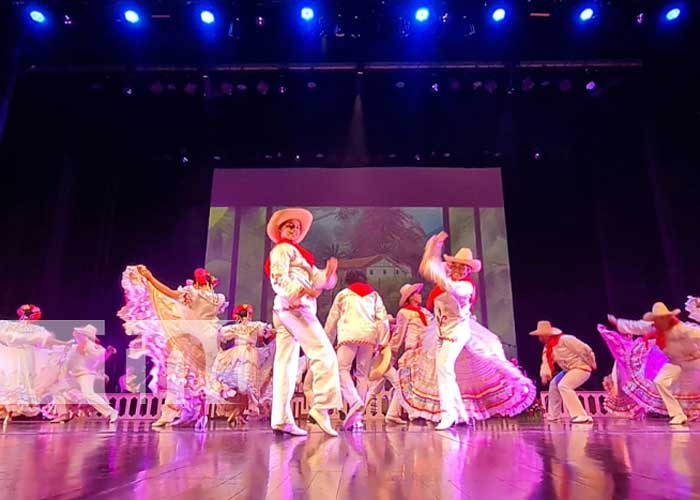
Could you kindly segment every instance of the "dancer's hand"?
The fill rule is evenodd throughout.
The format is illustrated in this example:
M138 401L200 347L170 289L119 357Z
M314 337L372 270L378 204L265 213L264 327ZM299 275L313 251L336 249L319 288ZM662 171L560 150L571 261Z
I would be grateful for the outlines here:
M317 298L321 295L321 291L313 288L305 288L302 290L302 294L308 296L312 298Z
M142 265L138 265L137 267L137 271L145 278L149 280L153 278L153 276L151 272L146 266Z
M444 231L440 231L435 237L435 241L439 244L443 244L445 240L449 237L448 233Z
M541 377L541 382L542 380L543 385L546 385L551 381L552 377L547 375L545 375Z
M327 276L331 276L336 273L338 266L338 262L337 258L333 257L330 257L327 262L326 265L326 272Z
M618 325L618 321L617 319L614 315L610 314L608 314L607 317L608 322L613 326L614 326L616 329Z

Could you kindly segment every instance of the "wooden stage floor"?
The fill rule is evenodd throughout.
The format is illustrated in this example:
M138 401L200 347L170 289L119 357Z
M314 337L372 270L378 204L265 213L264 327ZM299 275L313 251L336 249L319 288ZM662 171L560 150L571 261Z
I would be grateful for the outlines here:
M700 422L673 429L664 421L599 420L593 424L573 425L494 419L471 428L462 426L440 433L425 425L398 426L369 423L364 431L342 432L340 438L328 438L312 425L309 437L289 437L272 433L261 422L241 431L228 429L223 422L216 422L206 434L184 429L153 431L146 422L122 422L112 425L96 421L75 421L65 425L13 422L0 433L0 497L11 499L59 498L222 499L422 499L481 498L491 500L538 499L597 499L700 498Z

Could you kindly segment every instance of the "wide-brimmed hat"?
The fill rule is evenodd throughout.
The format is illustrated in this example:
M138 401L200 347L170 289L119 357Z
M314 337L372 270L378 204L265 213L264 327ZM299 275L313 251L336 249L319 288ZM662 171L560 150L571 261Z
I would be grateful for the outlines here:
M413 284L407 284L403 285L400 289L400 294L399 307L402 307L405 303L413 294L421 292L424 286L422 283L417 283Z
M444 260L449 263L456 263L466 265L471 268L473 272L479 272L482 267L482 262L478 259L474 259L471 249L467 248L461 248L454 256L446 255L443 256Z
M97 329L93 325L89 324L84 326L74 328L74 332L76 332L84 336L93 341L95 341L97 337Z
M391 366L392 356L391 348L388 344L377 354L373 360L371 368L368 377L369 380L374 382L382 379Z
M297 242L301 242L305 237L310 229L313 219L311 212L303 208L285 208L277 211L273 213L267 225L267 235L273 242L278 243L281 239L281 235L280 226L285 222L291 220L298 220L301 225L301 231Z
M643 320L648 321L653 321L656 317L672 316L676 316L681 313L680 309L669 310L667 306L662 302L654 302L651 312L644 313Z
M561 335L563 332L559 328L553 327L549 321L538 321L537 325L537 329L529 333L529 335L534 336L552 336Z

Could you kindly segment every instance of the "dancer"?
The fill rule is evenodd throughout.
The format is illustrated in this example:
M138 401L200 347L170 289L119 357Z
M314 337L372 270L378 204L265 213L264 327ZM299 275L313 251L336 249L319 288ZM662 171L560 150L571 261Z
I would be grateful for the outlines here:
M643 342L641 338L635 340L631 335L618 333L599 324L597 328L609 349L614 359L613 367L611 373L603 379L603 385L607 393L604 404L606 409L612 414L618 416L625 416L635 419L642 419L647 412L646 408L638 404L629 393L630 389L629 384L634 385L634 377L630 372L627 361L628 357L636 348L635 344ZM654 375L647 381L653 386L653 378L668 359L658 347L652 347L653 353L648 353L646 361L646 372L650 369L654 370ZM613 315L608 315L609 322L617 329L617 320Z
M5 425L15 416L21 415L31 417L38 415L41 411L40 402L50 388L50 384L41 383L43 378L52 377L58 373L60 356L53 356L50 352L43 362L37 362L38 350L46 350L59 346L68 346L70 342L59 341L48 330L36 323L42 319L41 308L32 304L24 304L17 309L18 321L0 321L0 382L0 415Z
M507 359L499 337L481 325L473 317L468 316L469 339L458 354L457 363L460 367L460 376L458 382L458 393L466 408L466 415L462 414L461 420L466 421L470 419L483 420L497 415L512 416L519 414L530 406L536 397L536 391L533 382ZM434 306L437 316L441 314L440 303L449 301L450 297L441 286L436 286L429 295L427 309L422 307L422 287L416 285L409 296L401 296L408 306L404 305L397 316L397 335L406 327L406 350L399 362L399 377L401 392L410 419L421 418L435 422L441 421L440 386L438 382L436 358L440 344L446 344L439 339L442 333L429 309ZM452 279L471 284L472 292L463 308L472 308L477 299L477 290L471 277L472 267L466 265L461 274L455 273ZM435 267L440 268L447 274L452 265L440 263L437 256ZM462 255L472 262L473 270L480 269L480 263L474 262L465 249Z
M462 400L454 368L458 356L469 339L470 298L474 291L473 283L464 280L472 270L478 272L481 268L481 262L472 257L471 250L463 248L454 256L444 255L447 266L447 270L440 259L441 251L448 234L442 230L438 235L431 237L426 244L419 270L424 277L438 285L444 291L435 300L436 313L439 327L439 341L436 358L437 379L440 398L441 420L435 430L445 430L461 420L468 423L469 418Z
M73 336L78 343L71 347L59 378L58 386L53 390L57 416L51 423L64 423L70 420L71 416L67 408L67 402L71 399L76 399L68 393L79 387L80 395L79 400L73 402L78 403L86 402L103 415L109 418L109 423L115 423L119 415L117 410L110 407L109 402L101 395L96 393L94 389L95 380L98 372L107 359L117 351L111 345L106 349L101 346L97 338L97 329L89 324L82 327L73 328Z
M589 379L592 371L597 368L594 352L588 345L571 335L564 335L561 329L553 327L549 321L539 321L536 329L529 334L533 336L537 336L544 345L540 374L543 384L549 383L549 397L547 415L548 421L558 421L561 417L561 409L562 401L567 411L572 418L572 423L592 423L592 417L586 413L575 391L579 387ZM562 368L561 372L554 377L555 364Z
M683 425L688 421L687 411L693 416L699 413L697 389L694 396L690 394L683 398L687 408L686 412L672 391L673 385L684 375L700 372L700 329L697 325L682 323L677 317L680 313L679 309L670 310L663 302L656 302L650 311L643 316L643 321L634 321L612 318L620 332L636 335L645 335L644 341L654 340L657 347L661 349L668 359L653 379L654 384L670 417L670 425ZM643 406L648 407L648 399L640 397L641 391L631 390L631 395ZM635 356L639 361L644 359L640 356Z
M165 402L159 419L152 426L157 427L166 425L191 423L199 414L198 390L208 384L207 372L218 352L218 317L228 306L224 295L213 291L219 281L205 269L199 268L194 271L194 280L174 290L157 280L146 266L128 266L121 277L126 304L117 314L123 320L126 334L137 337L130 342L129 356L136 359L145 356L151 357L153 363L149 387L155 394L165 390ZM194 388L185 388L186 375L192 371ZM176 420L184 405L193 407L187 411L188 418ZM189 396L185 391L193 391Z
M250 414L260 414L259 408L262 380L260 376L260 361L257 346L258 340L271 340L274 336L274 331L271 326L266 323L252 320L253 308L250 304L240 304L233 310L232 318L238 322L220 328L220 338L224 341L234 341L234 346L219 353L214 361L213 372L215 378L223 387L222 389L229 399L232 394L240 394L244 399L244 406ZM228 417L229 423L241 424L243 409L237 405Z
M338 435L331 425L328 410L341 408L341 397L337 358L331 344L316 315L317 306L316 300L322 291L333 289L337 281L337 260L331 257L322 271L316 268L313 254L299 245L310 229L313 217L309 211L301 208L291 208L275 211L267 225L267 234L275 244L266 267L275 295L273 310L273 323L277 332L275 357L273 373L273 397L271 425L274 430L297 435L307 435L306 431L296 425L291 406L298 369L300 344L308 360L312 375L313 401L309 414L324 432L333 436Z
M333 344L337 338L337 351L342 397L348 405L348 411L343 424L343 429L348 429L361 420L363 416L369 382L368 376L374 350L380 343L382 339L387 340L388 332L387 312L380 296L368 282L365 273L359 270L352 270L347 272L345 279L347 286L336 295L326 320L325 331ZM354 360L356 364L355 374L357 381L357 388L353 383L350 371Z

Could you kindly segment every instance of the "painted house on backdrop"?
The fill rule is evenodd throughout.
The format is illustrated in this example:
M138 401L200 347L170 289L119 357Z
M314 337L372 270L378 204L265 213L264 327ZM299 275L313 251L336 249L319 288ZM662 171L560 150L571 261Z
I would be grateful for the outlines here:
M318 301L319 317L325 318L335 296L339 291L346 287L345 277L349 270L361 270L365 272L369 282L381 296L389 312L396 310L400 294L399 290L402 285L412 280L413 273L410 267L400 263L386 255L374 255L376 256L347 259L339 259L338 272L338 284L331 294L322 294Z

